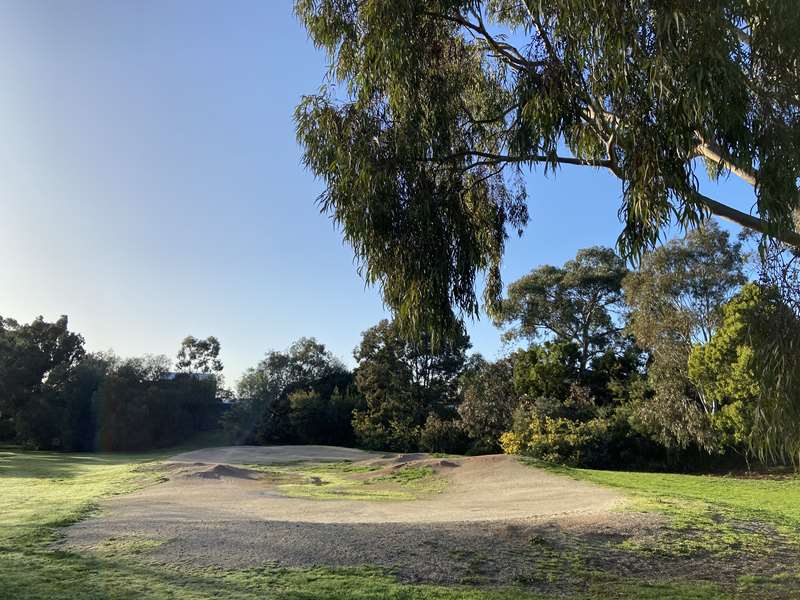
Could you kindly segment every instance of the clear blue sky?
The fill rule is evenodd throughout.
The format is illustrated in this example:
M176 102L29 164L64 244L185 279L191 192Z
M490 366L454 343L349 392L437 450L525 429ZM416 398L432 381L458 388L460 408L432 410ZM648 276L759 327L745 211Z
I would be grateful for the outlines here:
M42 313L48 320L69 314L71 328L84 334L89 350L113 349L123 356L160 352L173 356L185 334L219 337L229 381L257 362L267 349L281 349L300 336L315 336L349 364L361 332L386 315L376 289L365 289L355 270L351 251L314 204L321 185L302 169L291 114L301 95L317 90L326 64L292 14L292 0L231 1L167 0L50 2L31 0L4 0L0 5L0 314L27 321ZM604 172L565 167L556 178L529 177L532 221L524 237L510 241L503 272L507 283L542 263L560 264L582 247L597 244L613 245L618 234L619 183ZM492 358L502 351L498 333L485 318L469 326L475 349ZM749 210L747 188L728 182L718 197Z

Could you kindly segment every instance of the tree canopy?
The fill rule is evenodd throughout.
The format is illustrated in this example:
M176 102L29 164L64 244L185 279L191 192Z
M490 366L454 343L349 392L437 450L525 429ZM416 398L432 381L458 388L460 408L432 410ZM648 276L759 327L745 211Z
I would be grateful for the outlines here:
M424 335L417 341L405 338L396 323L384 319L363 333L361 342L354 353L358 366L355 372L355 380L359 392L364 396L366 407L354 414L354 427L364 445L377 448L390 448L402 451L414 450L420 431L430 416L454 411L458 401L458 378L466 359L466 352L471 345L466 335L461 335L455 340L444 343L434 350L429 338Z
M223 369L223 364L219 357L221 347L220 343L216 337L210 336L205 339L199 339L190 335L183 340L177 356L176 366L180 371L189 372L197 372L207 374L219 374Z
M689 382L687 364L694 345L707 343L712 339L723 317L723 307L745 281L743 271L745 259L741 252L741 244L730 241L730 235L710 222L688 234L684 239L674 240L646 255L639 271L631 272L623 282L625 297L630 309L628 328L640 346L651 354L649 379L655 395L640 405L639 416L643 421L663 432L661 440L664 444L685 447L693 443L710 450L718 448L718 440L709 420L716 410L714 399Z
M295 10L316 45L328 54L331 66L320 92L303 98L296 110L297 135L305 150L305 164L326 185L319 204L341 226L344 237L353 246L367 281L379 285L387 302L407 329L452 332L481 306L474 289L479 273L486 276L484 299L490 310L497 307L501 292L500 265L508 230L522 231L528 221L527 192L521 175L537 165L547 172L566 164L609 170L621 183L619 250L625 257L638 256L656 243L668 224L696 227L711 213L798 246L800 239L791 218L798 204L797 180L800 175L800 9L795 2L726 0L675 3L640 0L618 3L554 0L546 3L527 0L295 0ZM755 216L702 193L696 171L704 161L712 178L737 175L753 187Z
M521 337L533 340L551 337L562 342L575 342L578 348L580 372L584 372L592 359L600 355L611 345L618 341L622 323L617 317L622 307L622 281L627 272L623 260L608 248L595 247L580 250L574 259L566 262L563 267L547 265L535 269L509 286L507 299L503 300L495 320L497 324L518 324L506 332L506 337L512 339Z

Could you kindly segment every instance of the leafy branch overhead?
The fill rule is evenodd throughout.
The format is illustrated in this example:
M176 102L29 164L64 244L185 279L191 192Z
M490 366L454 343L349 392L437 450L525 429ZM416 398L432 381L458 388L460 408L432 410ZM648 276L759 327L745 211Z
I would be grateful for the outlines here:
M324 88L301 101L296 112L298 138L305 149L305 163L325 184L320 207L333 216L358 256L367 281L381 285L385 300L408 329L445 332L460 328L461 317L477 314L476 277L486 274L485 299L490 310L496 309L502 288L499 269L508 229L522 231L528 220L524 171L537 165L550 172L565 164L605 169L621 181L619 249L625 257L637 257L657 242L661 233L672 221L691 229L711 213L797 246L800 242L792 217L797 206L800 169L800 35L800 7L792 2L727 0L696 3L655 2L648 0L615 3L556 0L545 3L528 0L296 0L295 9L315 44L329 53L330 67ZM751 216L701 192L695 171L704 161L712 178L733 174L753 186L755 211Z

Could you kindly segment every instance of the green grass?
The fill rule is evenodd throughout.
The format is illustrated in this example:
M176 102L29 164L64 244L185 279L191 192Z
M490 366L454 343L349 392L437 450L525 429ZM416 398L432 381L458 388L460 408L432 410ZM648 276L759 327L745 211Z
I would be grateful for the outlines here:
M430 467L404 467L386 475L369 476L369 473L380 470L380 467L359 465L341 462L314 465L303 464L259 466L253 465L249 467L265 473L271 477L277 490L289 497L314 499L319 500L408 501L444 491L447 482Z
M60 528L92 515L102 498L129 492L158 481L157 472L142 467L174 451L138 455L96 454L62 454L5 449L0 452L0 598L19 599L175 599L240 598L310 599L314 598L349 599L412 599L451 600L494 599L536 600L542 597L514 589L489 590L401 584L387 573L370 568L348 569L282 569L274 568L222 571L210 569L197 571L148 564L136 558L162 542L132 537L106 541L91 557L52 549L51 545L60 535ZM329 475L348 470L345 465L324 465L311 470Z
M157 481L157 475L136 470L138 466L153 459L159 455L57 454L44 452L23 452L6 449L0 452L0 550L24 547L52 538L58 527L66 526L90 515L95 508L98 499L112 495L125 493Z
M61 535L61 527L91 515L101 499L157 483L159 474L146 466L171 452L135 455L81 454L65 455L9 449L0 451L0 598L19 599L196 599L225 598L262 599L302 599L493 600L549 600L556 597L583 600L635 598L645 600L724 600L733 598L709 583L657 583L586 573L584 591L571 596L538 594L519 588L494 589L480 586L448 587L400 583L388 572L368 567L343 569L283 569L272 567L242 570L193 569L179 566L170 567L146 562L141 558L163 541L128 536L103 542L91 556L55 550L51 543ZM423 469L400 470L378 485L413 485L430 480L432 474ZM342 464L313 467L309 470L332 480L354 474L370 474L356 466ZM580 563L553 559L552 577L559 577L559 569L580 569ZM750 589L764 590L781 583L752 577L746 583ZM796 508L775 499L773 510L791 515ZM587 472L578 476L602 478ZM652 493L660 493L657 484Z
M592 470L555 466L532 460L522 459L528 464L577 479L623 490L628 498L618 510L647 512L661 514L667 520L655 535L621 541L616 548L667 559L692 558L735 561L744 558L762 559L764 563L800 556L800 478L742 478L730 476L696 475ZM784 572L770 576L741 574L736 582L739 593L746 598L786 597L787 590L799 590L791 598L800 598L800 564L792 564Z
M800 546L800 477L778 479L725 477L721 476L609 471L549 467L558 472L579 479L624 490L633 497L625 508L657 512L667 515L671 521L673 531L680 533L693 532L702 534L691 539L686 535L680 536L680 542L685 545L684 552L703 550L721 552L745 548L752 552L764 552L777 541L787 544ZM667 536L662 541L670 541Z
M650 498L667 497L698 501L725 507L743 517L758 515L779 524L790 524L800 527L800 477L779 480L761 479L747 479L717 476L607 471L576 469L559 469L559 471L576 478L629 491Z

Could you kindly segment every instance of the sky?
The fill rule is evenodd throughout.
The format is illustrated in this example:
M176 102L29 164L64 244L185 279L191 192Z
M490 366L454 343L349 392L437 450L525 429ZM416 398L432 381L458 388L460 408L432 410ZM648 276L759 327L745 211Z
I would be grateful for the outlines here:
M0 0L0 315L26 322L41 314L49 321L68 314L71 329L84 334L88 350L113 350L123 357L159 352L173 357L185 335L219 337L227 381L234 381L270 349L283 349L300 336L314 336L349 365L361 332L388 315L375 288L367 288L357 274L352 252L326 215L320 214L314 201L323 188L301 165L301 150L296 143L292 113L302 95L317 91L327 63L292 13L292 0L82 0L78 1ZM617 215L621 186L609 173L591 169L564 166L555 177L534 173L527 178L532 219L523 237L509 240L503 267L504 282L510 282L541 264L561 264L586 245L613 245L621 229ZM498 332L485 316L467 324L475 350L493 359L505 352ZM749 211L752 195L742 183L704 184L704 192Z

